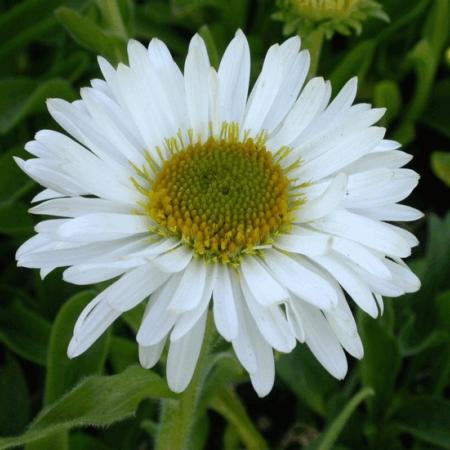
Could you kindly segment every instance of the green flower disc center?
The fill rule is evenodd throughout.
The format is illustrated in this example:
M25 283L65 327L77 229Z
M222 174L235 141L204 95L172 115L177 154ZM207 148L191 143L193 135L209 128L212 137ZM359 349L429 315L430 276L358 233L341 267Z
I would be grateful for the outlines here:
M165 233L176 236L192 246L197 254L223 262L238 262L242 253L251 251L256 247L269 242L275 233L290 222L289 207L289 181L279 164L275 162L271 152L267 150L261 140L248 138L243 142L233 140L209 138L205 143L189 144L166 161L151 187L146 207L149 214Z

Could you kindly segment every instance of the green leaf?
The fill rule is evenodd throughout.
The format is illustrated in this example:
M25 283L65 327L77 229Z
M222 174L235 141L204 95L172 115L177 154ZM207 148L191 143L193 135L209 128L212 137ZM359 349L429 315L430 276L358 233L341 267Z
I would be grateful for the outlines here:
M89 301L97 294L93 291L85 291L71 297L63 306L59 312L52 327L48 352L47 369L44 397L44 404L48 405L54 402L83 378L90 375L98 374L102 371L105 361L110 339L110 330L104 335L89 349L82 355L72 360L67 357L67 349L73 332L73 328L77 318ZM44 450L49 448L61 450L69 448L67 431L57 433L47 436L26 446L26 450Z
M444 330L450 331L450 290L446 290L437 296L435 302L438 314L438 318L439 326Z
M416 316L420 318L416 324L416 342L418 342L428 334L431 327L433 327L436 321L436 310L430 306L429 299L434 299L438 293L450 288L450 259L448 256L450 253L450 212L446 217L442 219L432 213L428 218L427 248L424 265L425 269L421 276L422 287L418 292L408 297L408 302L414 309Z
M379 107L386 107L386 113L382 119L382 123L384 126L392 122L399 114L401 106L401 94L397 83L390 80L383 80L376 84L374 89L373 98L374 106Z
M42 438L35 441L30 442L25 446L24 450L46 450L50 449L55 450L69 450L69 439L68 432L64 430L46 436Z
M28 212L28 207L21 203L16 203L14 204L4 204L0 205L0 233L13 236L20 236L27 235L32 233L34 224L32 216Z
M116 336L112 336L111 343L109 353L109 359L113 367L115 372L120 372L124 370L129 366L135 363L138 359L138 346L136 342L128 339Z
M404 324L399 334L399 343L401 355L404 357L414 356L432 348L445 342L448 340L448 333L442 330L433 330L419 342L416 342L416 335L415 331L416 327L416 315L411 315L409 319Z
M330 79L334 92L336 92L343 87L343 86L352 76L358 76L359 83L362 83L369 68L371 63L376 46L376 42L373 40L368 40L362 42L346 53L339 63L330 74Z
M134 308L124 313L121 317L134 333L137 333L139 329L141 323L145 308L145 304L146 303L142 302Z
M450 402L442 399L431 397L415 397L406 402L404 407L398 412L394 420L397 427L403 431L419 439L446 449L450 449Z
M435 175L439 178L450 188L450 152L433 152L431 156L431 166Z
M67 357L67 348L73 333L73 328L77 318L88 302L94 298L97 292L92 291L86 291L75 295L68 300L63 306L58 314L52 327L49 344L44 402L46 404L51 404L82 379L87 376L101 373L104 365L109 344L109 332L103 336L88 350L82 355L72 360Z
M113 33L119 36L125 40L128 40L128 33L125 26L117 0L97 0L97 5L101 12L104 20L107 25L108 29Z
M8 357L4 365L0 369L0 435L14 434L22 432L29 420L30 408L30 401L26 379L20 366L15 359Z
M299 398L306 403L306 405L318 414L325 415L327 401L330 395L335 392L338 386L338 382L322 368L306 346L297 346L291 354L282 355L277 362L277 372L282 379L297 396Z
M55 13L57 18L77 43L83 47L95 53L103 56L111 62L115 63L122 62L126 62L126 47L125 40L115 35L109 35L98 26L97 24L87 17L83 16L74 10L66 7L60 7Z
M446 78L435 83L428 102L428 106L425 112L420 119L422 122L438 131L448 138L450 138L450 111L449 107L450 101L450 78Z
M133 415L139 403L146 398L171 398L175 396L169 389L163 379L154 373L137 366L133 366L120 374L108 376L92 376L83 381L67 394L41 412L23 435L15 437L0 438L0 450L22 445L40 439L57 432L83 426L103 426L110 425Z
M52 97L56 97L68 100L74 100L76 96L75 92L71 86L67 81L57 78L43 82L27 78L17 78L11 79L6 79L0 80L0 134L6 134L28 115L45 110L45 99Z
M243 373L242 367L238 362L236 358L233 354L226 352L211 355L206 364L205 374L206 378L197 407L199 412L202 413L206 410L209 404L216 394L218 392L222 390L224 386L233 384Z
M98 439L94 437L80 432L77 432L70 436L70 444L69 446L70 450L111 450L111 448L106 445Z
M376 321L366 315L361 314L360 326L362 341L364 342L365 354L359 365L361 379L364 386L372 388L375 392L375 396L370 398L368 402L369 410L372 415L379 416L389 403L393 394L394 384L401 365L401 360L399 347L396 340L382 325L380 321Z
M90 61L90 57L86 52L82 51L76 51L69 54L63 59L57 61L46 74L47 77L58 77L63 78L67 80L72 83L80 78L81 75L86 72L89 66Z
M51 16L53 9L61 4L61 0L48 0L44 2L40 0L27 0L20 2L16 2L15 6L0 15L0 57L4 57L8 54L40 36L49 32L52 28L56 28L56 22Z
M27 152L19 148L14 148L5 152L0 155L0 206L4 203L11 203L20 198L28 192L35 186L35 182L30 179L18 166L15 162L12 156L17 156L23 158L28 156Z
M219 66L220 61L216 43L210 29L207 25L203 25L198 32L203 39L206 45L211 65L213 67L217 70Z
M263 437L258 431L249 417L245 409L238 396L230 389L224 388L216 395L210 404L210 408L224 417L229 423L233 424L242 442L247 450L268 450L269 448Z
M13 351L25 359L32 362L42 365L46 365L47 353L47 347L50 334L50 324L40 316L29 309L24 307L18 301L14 301L10 306L0 306L0 341Z
M360 404L363 401L370 396L374 396L374 391L370 388L364 388L353 396L337 416L318 439L312 445L308 446L307 450L331 450L335 448L334 444L337 440L341 432L353 413Z
M416 76L416 87L410 103L406 108L402 121L394 136L398 139L405 134L405 130L412 126L419 118L427 105L430 94L438 66L448 34L448 25L450 18L449 0L434 0L427 16L422 36L424 36L417 44L407 57L415 68ZM404 144L408 142L403 139Z

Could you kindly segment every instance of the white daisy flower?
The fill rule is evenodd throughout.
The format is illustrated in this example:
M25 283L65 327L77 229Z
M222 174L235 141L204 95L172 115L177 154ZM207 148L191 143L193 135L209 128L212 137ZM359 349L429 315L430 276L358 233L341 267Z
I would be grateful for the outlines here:
M81 99L72 103L57 99L48 100L48 108L55 121L73 137L51 130L40 130L26 148L35 158L16 161L23 170L46 188L34 198L33 213L58 217L38 223L35 236L22 245L17 253L18 265L40 269L43 277L57 267L68 267L62 275L67 282L83 285L115 279L108 287L89 303L76 322L68 353L72 359L87 350L122 313L145 301L147 306L137 337L141 365L150 368L168 345L167 378L172 391L182 392L190 382L202 344L210 302L217 331L230 343L260 396L267 395L274 383L274 351L290 352L298 342L305 342L323 366L338 379L345 377L347 365L344 349L355 358L363 357L363 347L345 294L373 318L383 309L382 296L394 297L419 289L419 281L402 261L418 242L410 232L384 221L408 221L422 217L420 211L397 203L409 195L420 178L414 171L402 168L412 158L396 142L384 139L385 129L375 126L385 109L372 109L369 104L353 104L358 83L352 78L330 103L331 85L321 77L305 82L309 65L309 53L301 50L298 36L269 48L260 75L249 95L250 55L246 37L239 31L226 49L217 72L211 67L204 41L197 35L191 40L183 74L162 42L154 38L148 48L133 40L128 45L129 66L121 64L115 69L101 57L98 61L105 80L92 80L92 87L81 89Z

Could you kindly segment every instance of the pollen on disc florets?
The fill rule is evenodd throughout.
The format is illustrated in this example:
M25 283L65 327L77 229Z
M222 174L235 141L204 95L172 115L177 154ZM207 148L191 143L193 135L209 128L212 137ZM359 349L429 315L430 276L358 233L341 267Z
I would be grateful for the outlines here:
M226 263L238 263L243 253L251 252L260 245L269 243L274 235L290 223L290 204L289 181L282 168L274 159L271 152L266 149L263 138L246 138L241 141L226 134L218 138L211 137L205 142L190 143L180 150L173 153L172 157L166 161L152 183L147 193L148 201L145 206L146 211L158 225L163 234L177 236L192 247L196 253L210 259Z

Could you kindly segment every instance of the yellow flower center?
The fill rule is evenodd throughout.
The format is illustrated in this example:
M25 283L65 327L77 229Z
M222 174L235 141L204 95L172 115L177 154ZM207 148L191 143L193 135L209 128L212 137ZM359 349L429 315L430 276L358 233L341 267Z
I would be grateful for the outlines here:
M206 142L192 143L173 153L172 157L165 162L153 181L147 195L146 211L159 226L159 232L178 237L191 246L197 254L224 263L238 263L242 254L254 251L256 247L269 243L275 234L290 223L290 210L295 202L291 201L289 181L281 167L264 145L264 140L247 138L242 141L225 137L219 138L210 137Z

